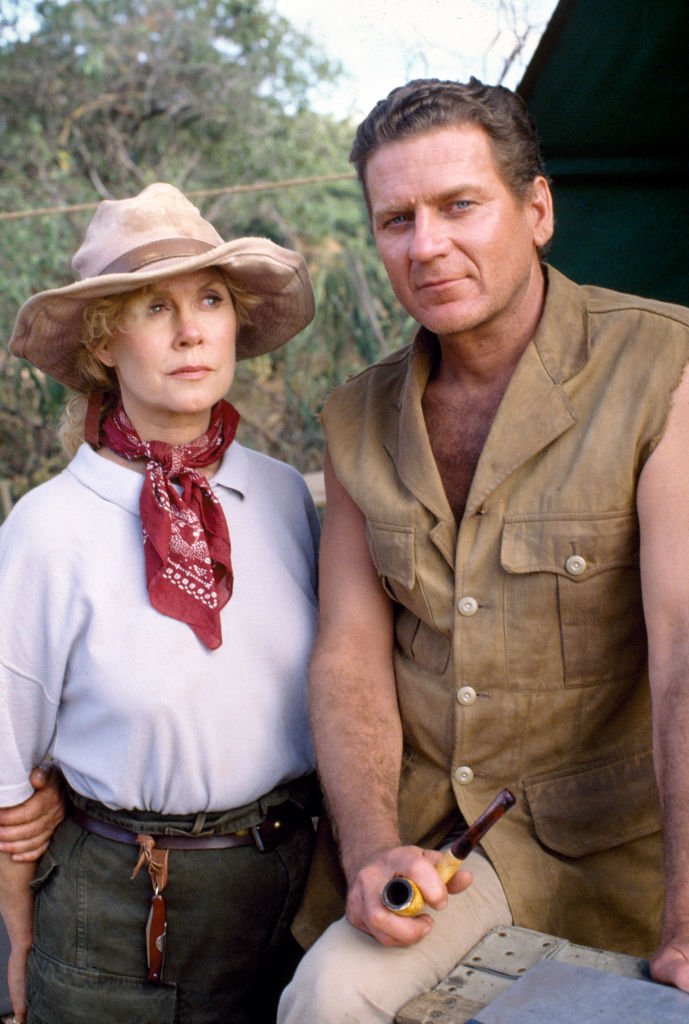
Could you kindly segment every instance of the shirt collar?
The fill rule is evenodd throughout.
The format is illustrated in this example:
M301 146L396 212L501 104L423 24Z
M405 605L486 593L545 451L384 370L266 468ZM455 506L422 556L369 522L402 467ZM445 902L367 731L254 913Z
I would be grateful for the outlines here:
M235 440L227 450L217 471L211 480L212 485L216 487L220 486L235 491L243 498L246 494L250 469L248 450Z
M84 486L106 500L137 516L139 515L139 503L143 480L142 475L100 456L84 442L66 469ZM237 492L240 497L245 497L248 485L249 465L248 451L235 440L227 450L217 471L211 480L212 487L221 487Z

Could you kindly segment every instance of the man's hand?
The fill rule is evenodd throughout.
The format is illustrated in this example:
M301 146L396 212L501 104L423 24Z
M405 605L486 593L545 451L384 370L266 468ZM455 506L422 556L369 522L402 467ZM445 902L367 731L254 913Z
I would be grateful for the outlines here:
M61 776L55 768L33 768L29 780L34 789L34 794L23 803L10 808L0 809L0 852L10 855L13 861L36 861L46 850L56 828L65 816L64 800L61 787Z
M405 846L382 852L358 872L349 890L347 902L347 917L352 925L369 934L384 946L407 946L417 943L429 933L434 924L429 914L422 914L413 918L398 915L386 909L382 902L382 892L387 882L394 876L404 876L415 882L428 905L440 911L447 905L448 893L458 893L468 888L472 880L471 872L459 870L447 884L443 883L434 866L442 856L440 851L424 850L415 846Z
M652 976L656 981L671 985L683 990L689 992L689 931L660 946L652 958L650 964Z

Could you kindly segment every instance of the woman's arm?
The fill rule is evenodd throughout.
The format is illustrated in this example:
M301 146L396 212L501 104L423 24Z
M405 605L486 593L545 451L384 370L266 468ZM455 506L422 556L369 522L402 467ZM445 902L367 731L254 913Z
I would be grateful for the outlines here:
M16 863L8 855L0 853L0 912L6 928L10 942L10 956L8 964L8 986L14 1014L18 1022L24 1022L26 1018L26 997L25 992L26 966L32 940L33 928L33 908L34 898L29 886L35 872L35 863Z

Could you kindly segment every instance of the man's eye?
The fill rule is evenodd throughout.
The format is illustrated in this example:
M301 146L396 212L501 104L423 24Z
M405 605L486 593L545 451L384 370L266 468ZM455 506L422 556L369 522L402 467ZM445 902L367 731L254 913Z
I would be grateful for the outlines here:
M400 213L391 217L387 219L384 226L394 226L402 224L408 222L409 218L407 214Z

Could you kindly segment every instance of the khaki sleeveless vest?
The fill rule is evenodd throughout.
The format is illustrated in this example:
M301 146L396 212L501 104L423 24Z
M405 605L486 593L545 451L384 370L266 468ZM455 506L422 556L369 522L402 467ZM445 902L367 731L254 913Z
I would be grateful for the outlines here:
M395 670L406 741L399 798L403 841L434 845L460 813L470 822L504 785L516 793L518 804L488 835L483 844L503 883L516 924L591 945L648 956L657 939L662 892L659 810L653 774L646 638L640 588L638 523L634 501L640 472L664 428L670 396L689 357L689 310L578 285L548 267L548 293L541 324L518 364L487 438L459 529L448 504L428 440L420 404L437 340L422 330L413 344L357 376L332 396L323 416L336 475L365 515L370 550L383 587L395 604Z

